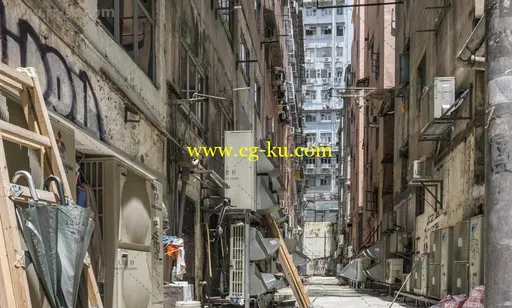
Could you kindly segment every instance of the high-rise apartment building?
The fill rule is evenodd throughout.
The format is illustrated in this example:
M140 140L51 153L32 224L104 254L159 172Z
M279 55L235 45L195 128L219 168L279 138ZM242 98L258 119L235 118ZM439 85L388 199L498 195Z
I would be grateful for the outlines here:
M352 37L351 8L322 8L322 6L332 6L348 4L354 1L345 1L335 0L323 1L309 0L303 2L305 57L306 85L303 86L304 98L304 129L308 146L329 146L332 150L332 157L315 157L305 158L306 167L307 197L308 203L305 208L305 222L312 221L336 222L338 214L338 202L339 196L337 172L339 165L342 161L341 149L343 145L343 140L339 140L337 132L341 122L343 103L343 98L332 96L333 89L344 87L344 71L350 60L350 44Z
M335 90L344 87L344 73L350 61L350 45L353 33L351 19L352 8L335 7L339 5L350 5L354 0L303 0L304 37L306 85L303 86L304 104L304 129L307 145L311 147L330 147L332 153L318 153L313 157L305 158L306 202L304 209L304 247L303 252L313 261L308 264L307 273L314 275L322 275L331 273L337 244L337 228L333 228L333 224L339 223L339 218L343 208L343 204L340 200L344 194L340 187L344 186L340 181L339 172L340 166L343 162L343 152L344 142L338 133L343 116L343 98L334 96Z

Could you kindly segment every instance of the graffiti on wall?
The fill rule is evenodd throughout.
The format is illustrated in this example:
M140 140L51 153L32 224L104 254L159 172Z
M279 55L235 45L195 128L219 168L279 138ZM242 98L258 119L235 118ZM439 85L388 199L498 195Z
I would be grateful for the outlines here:
M104 125L98 98L87 72L83 70L74 70L63 55L55 48L44 43L34 27L25 19L17 19L17 27L8 28L7 16L4 2L0 0L0 37L1 61L11 67L32 67L36 68L44 95L45 102L49 108L57 112L81 127L86 128L91 131L101 140L106 142Z

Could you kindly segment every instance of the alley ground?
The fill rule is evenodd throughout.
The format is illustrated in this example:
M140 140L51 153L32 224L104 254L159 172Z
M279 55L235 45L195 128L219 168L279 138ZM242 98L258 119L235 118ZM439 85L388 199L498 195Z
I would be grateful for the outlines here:
M337 279L330 277L310 277L308 283L304 286L307 291L314 308L385 308L389 307L393 299L383 294L366 290L362 291L352 289L347 286L341 286L337 284ZM286 299L285 304L289 300L293 300L293 294L290 288L286 288L279 291L278 296L282 299ZM393 308L406 307L414 307L397 302L392 305Z

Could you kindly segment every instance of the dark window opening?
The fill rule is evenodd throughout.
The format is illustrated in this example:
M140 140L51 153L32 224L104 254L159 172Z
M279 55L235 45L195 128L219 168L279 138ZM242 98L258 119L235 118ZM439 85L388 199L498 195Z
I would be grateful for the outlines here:
M155 0L98 0L98 18L106 30L117 44L118 42L134 61L150 79L154 81L155 77L155 27L156 23L155 18Z
M415 194L416 196L416 216L418 216L424 213L425 211L425 188L423 187L417 187L416 190Z

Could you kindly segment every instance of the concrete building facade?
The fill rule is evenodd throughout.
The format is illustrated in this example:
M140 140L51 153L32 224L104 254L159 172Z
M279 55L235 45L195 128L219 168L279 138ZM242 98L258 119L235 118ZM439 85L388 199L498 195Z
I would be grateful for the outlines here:
M336 227L332 228L332 223L338 223L342 206L340 202L342 198L344 185L340 186L340 179L337 171L343 163L342 157L343 139L338 137L338 132L343 116L343 98L333 95L336 88L344 87L344 72L350 61L350 51L349 46L353 32L350 17L351 8L329 8L323 9L322 6L351 5L352 1L304 1L303 13L304 19L304 44L306 83L303 87L304 103L304 130L307 145L313 147L330 147L332 151L331 157L312 157L304 158L305 167L306 193L306 205L304 210L305 232L310 229L309 223L324 224L323 228L334 232L331 237L337 240L338 231ZM314 262L328 262L322 265L314 265L326 269L331 265L336 249L331 249L323 251L320 258L317 252L309 251L305 248L304 253L313 259L322 259ZM318 270L311 271L318 275Z
M299 63L303 62L302 34L296 1L253 0L233 1L178 0L174 1L146 0L80 1L57 0L44 2L1 0L0 17L3 39L0 48L2 62L11 67L34 67L38 75L47 105L58 130L70 130L68 150L71 159L65 163L73 180L75 165L85 164L92 160L113 157L130 171L141 175L148 181L157 181L162 188L158 193L163 203L159 216L157 225L162 228L168 220L168 234L177 235L180 224L185 246L186 273L182 279L194 285L195 298L202 298L202 289L199 282L204 280L204 233L202 210L211 204L202 201L205 196L222 193L223 157L201 157L198 167L209 171L187 174L192 160L187 147L224 146L224 130L254 130L257 138L271 141L273 145L294 148L296 141L301 143L301 85L304 72ZM292 158L282 158L280 166L285 188L281 197L289 213L287 237L297 234L294 211L301 196L301 168ZM171 281L169 260L160 249L154 270L143 274L151 275L154 296L148 295L153 304L163 304L163 283ZM113 290L116 283L111 267L103 278L98 278L105 307L114 307L117 300ZM9 147L13 152L10 170L26 169L36 173L38 168L32 164L30 151L18 156L16 147ZM3 120L17 121L18 111L8 103L2 107ZM272 84L281 73L286 77L286 88L276 89ZM101 227L116 229L106 221L100 221ZM155 240L160 242L163 229L159 229ZM85 179L91 182L95 175L87 174ZM115 261L116 255L106 255L107 259ZM133 190L146 191L145 186ZM180 212L182 201L186 207Z
M354 95L347 110L347 119L350 135L348 158L351 164L350 173L350 213L348 217L352 232L348 245L356 252L379 240L382 232L380 223L386 212L392 212L393 194L393 163L394 107L392 91L395 77L395 42L394 7L390 5L354 7L352 19L354 23L354 36L352 44L351 79L352 85L356 90L351 91ZM359 5L365 1L355 1Z
M350 134L350 213L347 228L350 235L350 258L375 258L376 247L385 247L385 253L375 259L389 259L402 265L393 280L403 282L407 274L414 271L404 291L437 299L449 294L468 294L474 287L483 283L484 155L484 115L486 86L483 64L485 60L485 42L483 1L439 1L428 2L408 1L399 4L363 6L354 11L354 38L351 68L356 92L347 110ZM355 3L370 5L379 1L361 1ZM366 271L377 271L373 264ZM369 274L364 279L376 279Z

